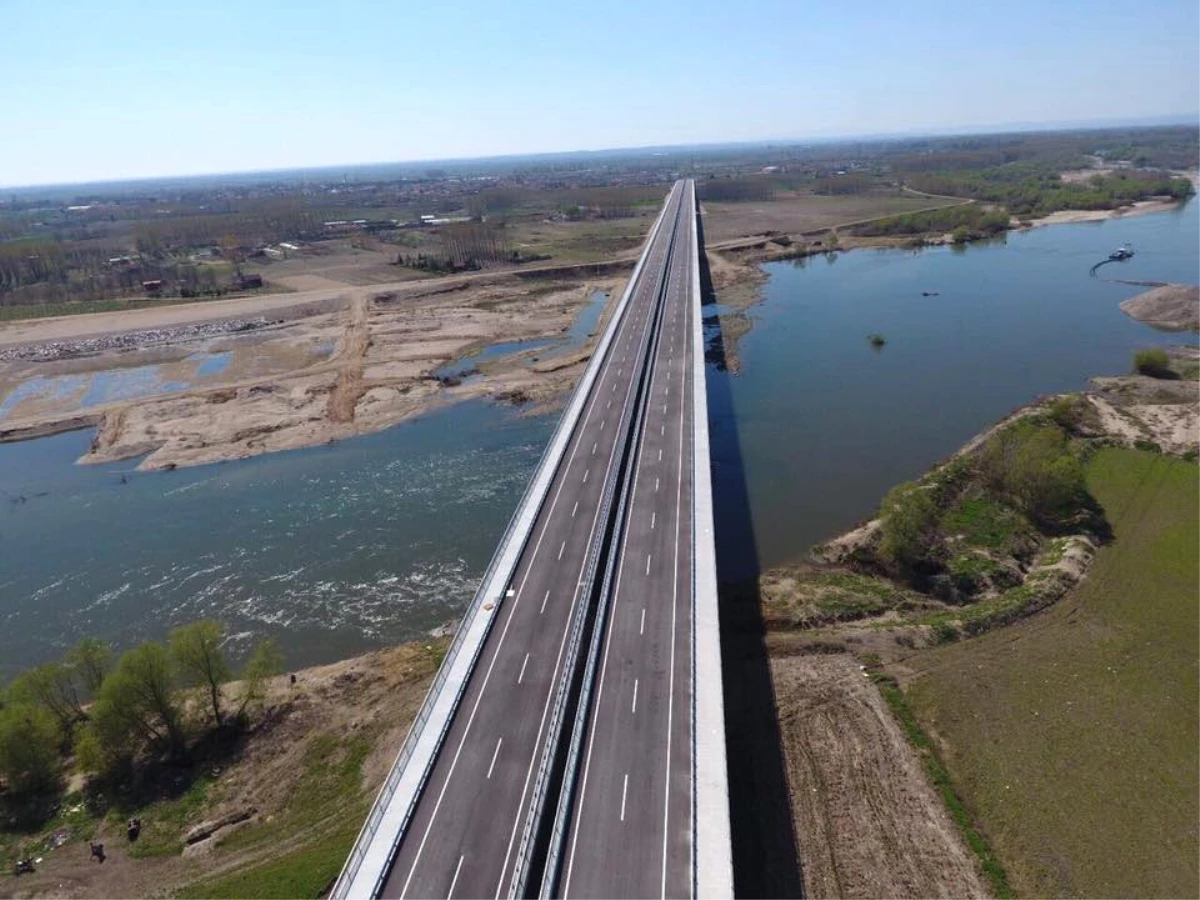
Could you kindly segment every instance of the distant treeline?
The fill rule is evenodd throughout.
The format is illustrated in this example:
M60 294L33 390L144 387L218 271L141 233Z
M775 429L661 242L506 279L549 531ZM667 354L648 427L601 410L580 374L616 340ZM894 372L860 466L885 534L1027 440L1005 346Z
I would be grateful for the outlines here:
M966 204L941 209L898 215L854 226L852 233L863 236L915 235L929 233L955 233L957 237L967 239L995 235L1009 228L1010 216L1003 210L990 210L979 204Z
M1083 182L1066 182L1052 168L1025 163L1013 163L977 171L922 173L906 173L903 178L911 188L929 193L963 197L1004 204L1014 216L1038 216L1065 209L1111 209L1153 196L1166 196L1181 199L1194 193L1189 179L1156 172L1120 171L1107 175L1098 174Z
M27 239L0 244L0 306L36 305L76 301L94 301L140 293L144 282L162 281L167 292L185 297L219 296L231 289L228 282L229 265L198 264L189 260L136 255L119 258L119 262L110 262L121 248L57 242L53 240Z
M167 643L146 642L114 658L109 646L95 638L82 641L58 661L37 666L17 677L0 695L0 798L12 817L61 791L68 766L111 783L136 778L141 768L163 760L186 762L194 747L219 733L235 734L245 728L264 695L266 680L282 671L282 658L271 641L263 641L253 650L239 674L241 683L236 693L226 686L235 675L223 648L226 638L223 627L211 619L172 629Z
M812 181L812 176L801 173L781 172L722 178L713 177L703 180L697 180L697 195L701 201L720 202L761 201L768 200L777 193L797 189L807 185Z
M621 185L570 188L518 187L489 188L467 198L464 208L474 217L501 220L514 216L560 212L571 218L621 218L636 215L639 207L656 206L664 200L669 186L665 184Z
M856 195L866 193L872 189L877 183L876 179L869 174L860 172L855 172L842 175L827 176L815 179L811 185L812 192L821 195Z

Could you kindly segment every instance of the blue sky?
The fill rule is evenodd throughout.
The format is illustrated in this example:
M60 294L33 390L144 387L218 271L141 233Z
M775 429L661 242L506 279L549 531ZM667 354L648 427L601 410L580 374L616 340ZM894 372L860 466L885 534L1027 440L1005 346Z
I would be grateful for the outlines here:
M208 0L201 4L0 0L0 185L648 145L986 128L995 125L1199 114L1197 0L941 2L878 2L589 0L584 2L443 0L439 2Z

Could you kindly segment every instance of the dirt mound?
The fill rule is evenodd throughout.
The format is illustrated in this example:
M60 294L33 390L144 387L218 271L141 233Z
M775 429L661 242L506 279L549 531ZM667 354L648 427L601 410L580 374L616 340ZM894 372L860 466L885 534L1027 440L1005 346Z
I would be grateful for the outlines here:
M1172 284L1151 289L1121 303L1120 308L1122 312L1137 320L1156 328L1169 331L1200 330L1200 287L1185 285Z

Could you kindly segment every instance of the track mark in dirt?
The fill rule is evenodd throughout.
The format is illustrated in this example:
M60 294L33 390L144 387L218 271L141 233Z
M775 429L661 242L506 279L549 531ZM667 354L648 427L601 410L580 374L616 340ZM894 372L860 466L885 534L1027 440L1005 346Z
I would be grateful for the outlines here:
M805 894L810 897L986 897L988 892L962 839L926 776L918 758L876 690L851 657L844 655L807 655L773 659L771 664L800 853L804 861Z
M330 422L353 422L357 403L365 390L363 380L364 360L370 341L368 318L368 303L366 297L359 296L354 298L349 310L349 320L336 354L337 364L337 380L329 396L327 411Z

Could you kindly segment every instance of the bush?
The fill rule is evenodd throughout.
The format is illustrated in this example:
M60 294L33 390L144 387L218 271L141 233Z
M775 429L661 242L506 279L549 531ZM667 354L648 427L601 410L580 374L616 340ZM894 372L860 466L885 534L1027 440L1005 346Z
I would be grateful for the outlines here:
M915 483L904 483L892 489L884 498L881 508L882 538L880 548L882 554L888 559L904 568L911 568L926 557L936 535L937 510L929 491Z
M1085 496L1083 469L1078 459L1073 455L1063 432L1057 428L1019 423L998 433L985 446L981 455L983 472L993 488L1011 498L1030 516L1044 522L1053 521L1068 515L1080 506Z
M1086 411L1086 401L1076 395L1065 395L1055 399L1051 404L1048 411L1050 419L1060 427L1067 431L1077 430Z
M1134 370L1141 374L1157 378L1166 378L1171 376L1170 363L1167 353L1160 348L1150 348L1137 351L1134 358Z

